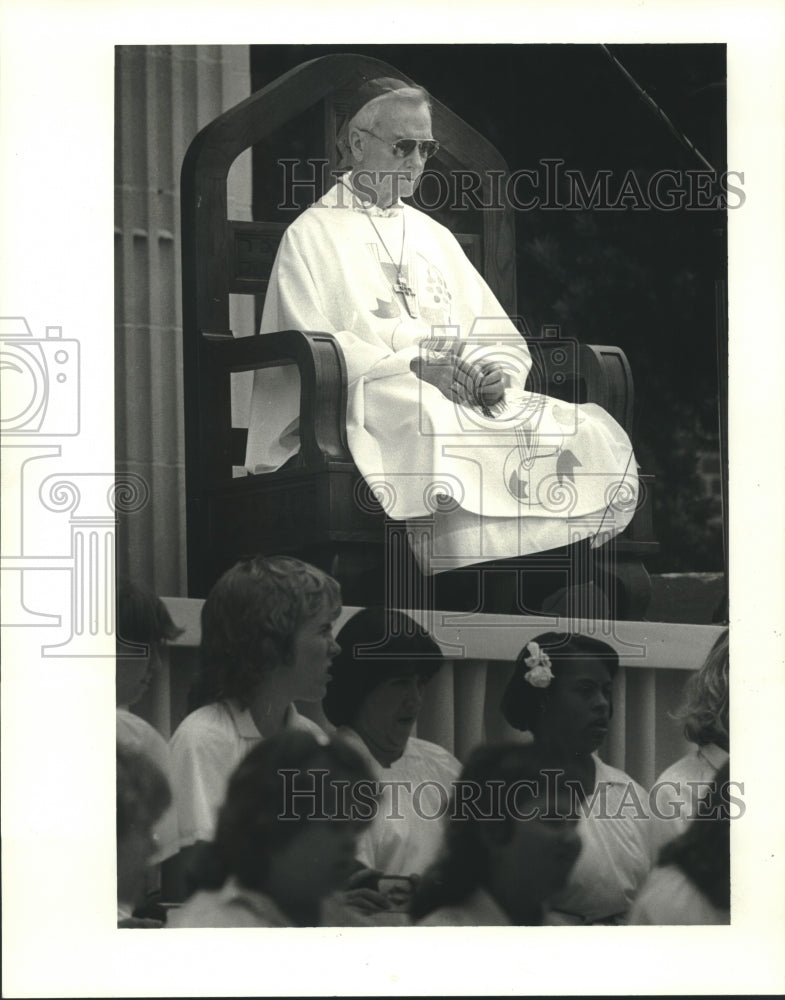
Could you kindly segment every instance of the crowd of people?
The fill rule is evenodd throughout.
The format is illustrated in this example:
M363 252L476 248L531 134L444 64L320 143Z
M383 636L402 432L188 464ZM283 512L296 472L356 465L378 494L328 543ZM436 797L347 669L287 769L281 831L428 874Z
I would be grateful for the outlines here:
M729 923L728 635L724 631L701 669L690 678L680 715L695 749L663 773L650 791L598 756L613 714L613 687L620 660L612 645L583 635L547 631L524 644L499 706L508 723L523 734L519 741L477 746L462 763L445 748L412 735L428 684L442 667L442 648L423 627L402 611L375 607L359 610L334 637L332 627L341 610L340 587L330 576L293 557L255 557L239 562L216 583L203 606L199 673L194 679L192 708L168 742L129 708L146 688L168 642L180 633L160 599L126 580L118 587L117 780L118 927L619 924ZM321 702L330 734L298 712L293 702Z

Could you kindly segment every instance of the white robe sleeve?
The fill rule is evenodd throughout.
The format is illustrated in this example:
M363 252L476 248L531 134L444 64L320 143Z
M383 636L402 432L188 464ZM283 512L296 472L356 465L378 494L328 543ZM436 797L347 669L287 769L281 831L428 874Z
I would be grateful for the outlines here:
M522 392L533 362L526 341L510 318L481 274L477 271L452 233L424 215L419 223L428 227L431 240L438 240L445 255L445 263L456 292L453 302L455 324L461 339L465 341L461 354L465 360L479 363L494 362L500 365L506 373L508 386L516 394Z
M283 236L272 272L262 319L261 334L289 329L332 334L339 343L345 360L349 389L362 377L367 381L410 373L410 363L419 353L418 343L403 333L400 350L393 350L380 339L377 344L358 336L349 329L338 330L327 316L321 296L346 294L342 284L319 289L298 243L298 237L290 228ZM250 417L246 464L251 472L271 471L279 467L299 449L299 420L300 378L296 367L292 365L282 368L262 369L255 372Z
M405 346L401 351L394 351L380 339L376 345L358 336L349 329L337 330L327 317L321 296L345 294L342 284L331 287L317 288L306 260L301 251L297 235L290 229L285 233L277 256L265 306L261 329L262 333L288 329L330 333L336 338L342 348L347 368L348 382L350 386L360 377L371 379L400 374L409 371L409 362L417 353L416 345Z

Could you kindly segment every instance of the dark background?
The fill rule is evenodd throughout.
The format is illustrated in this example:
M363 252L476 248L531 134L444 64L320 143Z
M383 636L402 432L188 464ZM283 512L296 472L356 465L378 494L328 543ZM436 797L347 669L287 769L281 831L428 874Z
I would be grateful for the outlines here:
M549 210L538 208L516 213L518 308L533 330L545 323L560 323L565 334L590 343L620 345L630 359L636 387L634 446L643 471L655 474L654 515L660 554L647 560L649 572L714 571L723 569L722 504L714 472L719 477L719 385L723 383L727 344L715 304L716 281L726 279L725 212L714 210ZM632 169L643 185L653 171L701 169L698 156L684 148L653 113L599 45L261 45L252 47L252 88L258 90L295 65L334 52L353 52L380 58L417 82L494 143L512 169L535 169L542 158L559 158L590 180L598 169L612 170L611 191L617 191L626 172ZM682 132L720 172L725 169L725 45L611 45L610 50Z

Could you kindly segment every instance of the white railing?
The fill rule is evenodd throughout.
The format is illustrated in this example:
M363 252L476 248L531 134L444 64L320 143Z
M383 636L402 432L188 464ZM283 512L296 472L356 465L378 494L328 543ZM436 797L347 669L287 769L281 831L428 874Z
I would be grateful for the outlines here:
M585 621L566 622L557 618L412 612L412 616L426 626L445 652L445 664L427 688L416 734L450 749L461 760L479 742L526 738L507 724L499 710L502 693L521 647L539 633L552 630L578 631L605 640L619 652L621 668L614 683L614 715L602 756L611 764L623 769L648 788L664 768L684 754L686 747L679 725L668 716L678 706L686 676L701 665L722 627L718 626L646 622L597 623ZM180 598L164 598L174 621L186 630L170 649L169 668L162 671L139 711L167 736L186 713L187 693L196 668L202 600ZM331 731L318 705L300 705L301 711ZM357 609L345 607L337 623L337 630Z

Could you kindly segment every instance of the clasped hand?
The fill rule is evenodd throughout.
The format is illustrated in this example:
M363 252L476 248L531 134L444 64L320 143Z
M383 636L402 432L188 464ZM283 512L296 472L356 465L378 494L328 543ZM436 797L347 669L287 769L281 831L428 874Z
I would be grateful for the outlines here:
M430 353L413 359L410 364L411 370L421 379L435 386L444 396L452 401L479 408L488 416L493 415L492 410L503 405L505 396L504 374L501 366L494 362L479 362L467 361L451 351Z

